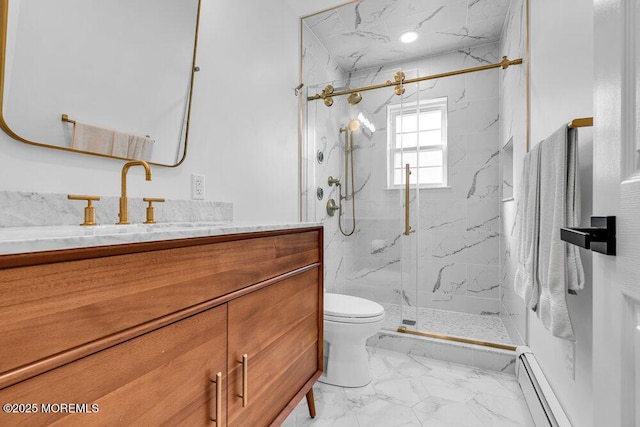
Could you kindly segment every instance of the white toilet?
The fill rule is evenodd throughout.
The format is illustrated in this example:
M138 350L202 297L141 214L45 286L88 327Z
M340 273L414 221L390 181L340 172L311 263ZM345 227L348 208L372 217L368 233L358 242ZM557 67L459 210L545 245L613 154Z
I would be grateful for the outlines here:
M380 304L366 299L340 294L325 293L324 298L324 372L318 381L329 384L346 387L361 387L367 385L371 380L368 357L365 345L367 339L377 333L381 328L385 315L384 309Z

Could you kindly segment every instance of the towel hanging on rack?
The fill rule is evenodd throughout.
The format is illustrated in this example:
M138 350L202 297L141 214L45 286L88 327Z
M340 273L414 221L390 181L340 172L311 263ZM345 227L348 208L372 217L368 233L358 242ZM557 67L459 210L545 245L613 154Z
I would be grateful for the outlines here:
M540 203L539 193L540 167L540 146L536 145L524 157L520 190L518 194L516 237L518 244L516 255L517 266L515 274L514 287L515 291L524 301L526 307L535 311L539 301L539 281L537 277L538 271L538 246Z
M561 241L560 236L560 227L574 227L578 224L580 216L580 191L577 149L577 132L564 125L528 153L530 166L527 175L523 174L518 213L518 237L520 244L518 255L518 267L514 285L517 293L523 297L528 307L535 309L544 326L555 336L570 340L575 338L566 302L566 295L568 291L576 292L584 287L584 274L578 249ZM540 167L532 168L536 158Z
M85 151L128 159L143 160L147 161L151 160L154 143L152 139L123 132L116 130L104 128L75 120L71 120L64 114L62 120L73 124L74 128L72 138L71 148L81 151Z

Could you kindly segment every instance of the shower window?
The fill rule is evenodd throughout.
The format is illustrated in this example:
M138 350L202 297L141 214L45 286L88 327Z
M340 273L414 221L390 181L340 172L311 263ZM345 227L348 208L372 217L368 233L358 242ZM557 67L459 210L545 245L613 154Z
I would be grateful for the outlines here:
M410 185L427 188L446 186L447 168L446 160L447 134L447 98L425 100L418 103L404 103L387 106L388 130L388 188L402 188L405 184L405 165L409 163L411 171Z

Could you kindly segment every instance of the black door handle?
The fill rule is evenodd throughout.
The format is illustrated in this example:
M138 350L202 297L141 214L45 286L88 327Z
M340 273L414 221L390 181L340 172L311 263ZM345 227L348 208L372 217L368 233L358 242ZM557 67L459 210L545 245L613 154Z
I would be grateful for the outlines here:
M615 216L609 216L607 217L591 217L591 227L583 228L561 228L561 240L581 247L587 249L608 255L616 255L616 243Z

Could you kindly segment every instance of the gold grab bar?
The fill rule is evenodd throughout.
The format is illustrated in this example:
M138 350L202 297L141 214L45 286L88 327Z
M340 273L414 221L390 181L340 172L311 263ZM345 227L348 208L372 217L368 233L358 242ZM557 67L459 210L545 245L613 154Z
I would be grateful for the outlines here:
M242 365L242 395L238 397L242 397L242 406L245 407L248 405L248 354L243 354L241 363Z
M403 73L397 73L394 77L394 81L388 80L385 83L353 89L350 89L334 92L331 85L327 86L322 93L307 97L308 101L320 99L329 100L324 105L331 106L333 97L359 92L369 91L371 90L394 86L397 95L404 93L403 84L413 83L468 73L496 68L500 67L505 69L512 65L523 64L522 57L511 61L505 55L500 62L486 65L426 76L410 79L405 79Z
M70 117L66 114L62 114L61 119L62 121L74 124L75 126L76 122L76 121L69 118Z
M211 416L211 421L216 422L216 426L223 426L222 417L222 373L218 372L215 379L210 380L216 384L216 391L215 408L216 406L215 418Z
M410 202L409 204L410 196L410 189L409 178L411 173L410 169L410 165L407 163L405 167L405 233L406 237L410 235Z

